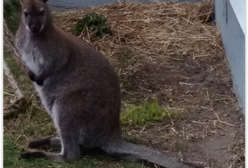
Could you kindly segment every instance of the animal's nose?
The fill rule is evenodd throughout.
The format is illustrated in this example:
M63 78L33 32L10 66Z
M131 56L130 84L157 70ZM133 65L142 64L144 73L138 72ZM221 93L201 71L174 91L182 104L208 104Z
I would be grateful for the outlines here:
M41 26L36 24L34 24L30 26L30 31L33 33L39 33L40 31Z

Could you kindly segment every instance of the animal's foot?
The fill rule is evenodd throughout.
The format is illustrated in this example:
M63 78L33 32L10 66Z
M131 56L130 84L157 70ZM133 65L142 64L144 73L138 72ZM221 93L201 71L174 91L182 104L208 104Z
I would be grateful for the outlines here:
M45 157L44 153L40 152L27 152L29 153L24 153L20 155L20 158L23 159L28 159L41 158L45 158Z
M30 142L28 145L29 148L35 148L36 149L44 146L50 144L50 140L48 139L42 139L44 140L39 140Z

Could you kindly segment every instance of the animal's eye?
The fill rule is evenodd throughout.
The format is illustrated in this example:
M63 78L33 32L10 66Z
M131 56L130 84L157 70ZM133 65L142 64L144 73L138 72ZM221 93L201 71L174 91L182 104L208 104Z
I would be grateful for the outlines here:
M29 14L25 11L24 10L24 14L27 18L28 15Z

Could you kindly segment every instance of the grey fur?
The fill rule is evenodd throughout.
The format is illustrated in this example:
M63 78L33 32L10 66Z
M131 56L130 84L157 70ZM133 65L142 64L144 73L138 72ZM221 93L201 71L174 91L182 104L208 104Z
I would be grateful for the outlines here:
M22 154L22 158L46 158L62 162L67 161L73 161L80 158L80 146L87 148L99 148L111 155L115 155L127 160L136 161L140 160L150 162L164 167L175 168L188 168L196 166L190 166L168 157L156 151L143 146L136 145L123 141L121 136L119 115L120 113L120 89L117 76L110 64L97 50L83 41L63 31L54 25L52 23L51 15L47 6L42 0L21 0L22 8L31 13L40 9L40 7L44 8L44 26L39 33L32 33L27 27L29 21L23 13L22 20L16 35L16 46L21 54L21 58L25 63L30 72L30 77L34 82L35 87L42 102L48 113L52 118L60 139L56 138L30 142L29 147L37 148L46 144L61 146L61 153L38 152ZM31 20L35 19L35 16L30 15Z

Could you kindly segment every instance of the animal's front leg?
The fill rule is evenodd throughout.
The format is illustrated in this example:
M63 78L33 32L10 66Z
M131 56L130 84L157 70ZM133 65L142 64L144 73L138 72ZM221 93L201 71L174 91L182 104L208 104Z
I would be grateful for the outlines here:
M36 75L35 77L35 81L38 85L42 86L45 78L44 77L43 75Z
M42 68L38 74L37 73L35 77L35 81L38 85L42 86L45 80L48 76L48 71L45 69L48 68L47 66L46 68Z
M34 72L30 70L28 70L28 75L30 79L34 82L35 82L39 85L42 86L43 85L44 77L44 73L42 73L39 75L34 74Z
M28 70L28 75L31 80L35 82L35 74L30 70Z
M34 80L32 81L35 81L37 85L38 85L42 86L44 82L48 75L47 71L43 69L39 72L39 73L34 75ZM31 80L33 80L31 78L33 78L32 74L33 76L32 72L29 77L30 77Z

